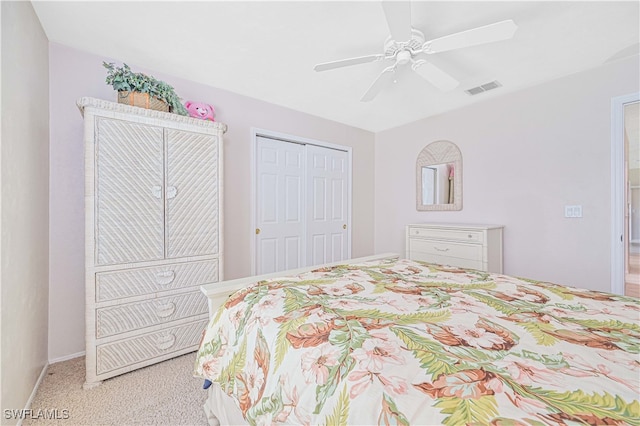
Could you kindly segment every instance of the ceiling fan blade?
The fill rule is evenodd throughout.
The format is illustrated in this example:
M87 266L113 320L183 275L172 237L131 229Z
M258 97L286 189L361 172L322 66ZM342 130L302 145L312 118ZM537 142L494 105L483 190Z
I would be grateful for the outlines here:
M442 91L447 91L452 90L459 85L458 81L442 70L429 62L423 60L419 60L412 65L412 69L423 78Z
M512 38L518 27L512 20L506 20L442 37L424 43L423 47L424 53L435 53L493 42Z
M366 102L370 101L375 98L380 91L393 79L395 71L395 65L385 68L382 72L369 88L361 99L362 102Z
M390 31L392 39L399 42L409 41L411 38L411 6L410 2L404 1L383 1L382 5Z
M370 55L352 58L329 62L318 64L314 67L314 70L319 72L333 69L343 67L375 61L380 60L385 58L385 54L377 54L373 55Z

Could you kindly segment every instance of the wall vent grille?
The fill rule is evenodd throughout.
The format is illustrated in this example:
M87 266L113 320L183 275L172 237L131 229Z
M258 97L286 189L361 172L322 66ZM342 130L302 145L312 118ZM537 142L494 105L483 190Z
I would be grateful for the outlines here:
M489 82L476 87L474 87L466 90L464 91L470 95L476 95L493 89L503 86L496 80Z

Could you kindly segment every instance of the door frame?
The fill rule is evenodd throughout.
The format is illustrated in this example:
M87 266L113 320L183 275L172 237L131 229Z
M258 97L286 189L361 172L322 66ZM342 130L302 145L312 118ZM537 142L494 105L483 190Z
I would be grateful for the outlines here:
M625 198L624 166L624 108L626 104L640 101L640 91L612 98L611 103L611 293L623 295L625 286L625 263L624 230Z
M302 137L264 129L251 127L251 151L250 162L251 194L250 210L251 222L250 234L251 268L251 276L255 275L257 266L256 253L256 243L255 232L257 220L256 216L257 210L257 151L258 137L262 137L305 145L313 145L347 152L348 156L348 164L349 168L347 188L348 199L347 206L347 258L351 258L352 244L352 198L353 164L352 147L340 145L314 139ZM304 219L306 226L306 214L305 212Z

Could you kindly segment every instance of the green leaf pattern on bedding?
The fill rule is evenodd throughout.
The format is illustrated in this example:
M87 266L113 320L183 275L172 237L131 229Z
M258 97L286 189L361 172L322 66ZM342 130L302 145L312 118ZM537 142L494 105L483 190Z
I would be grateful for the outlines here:
M384 425L443 424L539 425L544 424L640 424L640 377L640 306L636 299L483 272L401 260L322 268L294 277L259 282L232 295L206 330L196 360L195 373L216 383L234 400L249 424L380 424Z

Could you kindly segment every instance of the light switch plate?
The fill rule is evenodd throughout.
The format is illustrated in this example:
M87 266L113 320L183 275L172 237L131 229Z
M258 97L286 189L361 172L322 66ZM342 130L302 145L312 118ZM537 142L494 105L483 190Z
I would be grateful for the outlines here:
M582 206L580 205L566 205L565 208L565 217L568 218L581 218L582 216Z

